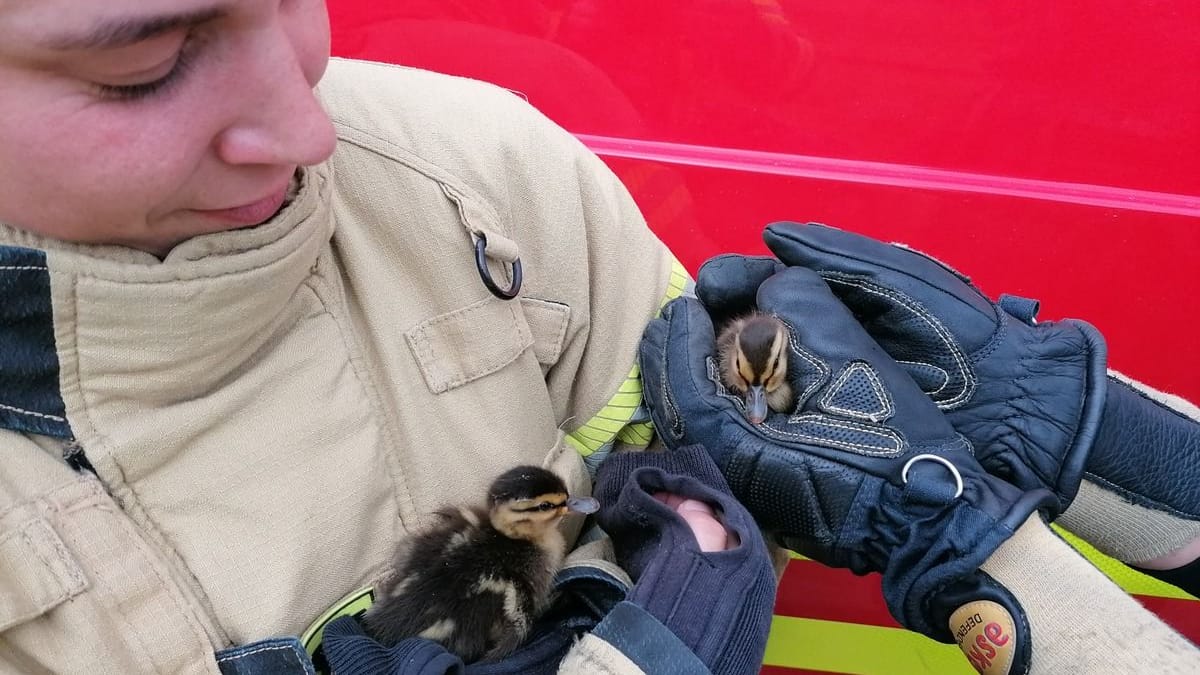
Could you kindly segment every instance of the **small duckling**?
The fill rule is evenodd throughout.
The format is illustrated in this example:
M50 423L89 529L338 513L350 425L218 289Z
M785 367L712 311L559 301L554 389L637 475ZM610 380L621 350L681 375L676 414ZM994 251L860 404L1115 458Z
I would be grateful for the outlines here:
M760 424L765 420L768 408L776 412L790 412L796 404L795 394L787 379L789 332L781 320L774 316L756 311L732 321L722 329L717 341L720 375L725 386L745 398L747 419L753 424Z
M377 589L377 601L363 618L366 628L377 640L389 646L407 637L420 636L438 642L467 662L499 659L521 644L535 620L549 605L552 581L565 556L566 542L556 526L568 512L595 513L599 504L593 498L571 498L563 481L553 472L534 466L519 466L502 474L490 487L486 507L449 507L437 512L442 521L397 551L396 573Z

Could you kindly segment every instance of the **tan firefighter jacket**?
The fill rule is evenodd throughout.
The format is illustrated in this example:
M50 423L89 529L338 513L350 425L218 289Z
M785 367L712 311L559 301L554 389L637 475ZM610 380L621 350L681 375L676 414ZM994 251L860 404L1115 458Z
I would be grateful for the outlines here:
M488 85L410 69L334 60L320 88L341 138L332 160L302 172L299 193L280 215L260 227L193 238L162 259L124 248L71 245L0 226L0 512L0 672L218 674L217 652L279 636L298 636L343 596L380 580L396 545L446 502L479 501L492 477L520 462L546 465L586 492L589 466L625 429L641 397L632 368L643 325L686 280L671 256L646 226L625 189L595 156L513 94ZM641 672L612 646L585 638L570 659L588 672ZM517 258L524 273L518 299L504 301L485 288L474 255L480 237L486 238L487 270L500 288L509 287Z

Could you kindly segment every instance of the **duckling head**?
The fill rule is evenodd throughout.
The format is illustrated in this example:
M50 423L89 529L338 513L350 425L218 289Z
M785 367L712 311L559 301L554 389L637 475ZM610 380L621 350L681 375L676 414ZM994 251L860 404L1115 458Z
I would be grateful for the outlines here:
M572 497L563 481L553 473L537 466L518 466L506 472L494 481L489 492L489 517L494 528L511 539L523 539L537 542L548 536L567 513L572 512L585 514L595 512L599 507L598 502L590 497Z
M718 341L722 380L729 389L744 396L747 417L752 424L759 424L765 420L769 408L778 412L787 412L794 404L793 392L787 380L788 364L788 330L781 320L771 315L756 312L747 317L736 320L726 327Z

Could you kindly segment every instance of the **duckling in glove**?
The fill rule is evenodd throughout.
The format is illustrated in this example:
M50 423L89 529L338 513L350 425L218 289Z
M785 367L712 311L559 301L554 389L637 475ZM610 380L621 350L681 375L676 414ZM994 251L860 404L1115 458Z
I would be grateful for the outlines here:
M761 312L754 312L746 316L733 320L721 330L717 342L720 377L727 388L744 398L746 416L752 424L759 424L765 420L768 409L777 412L791 412L796 404L796 396L787 379L789 334L786 326L777 317Z
M422 637L438 642L467 662L499 659L521 644L536 619L549 605L553 578L560 568L567 545L557 526L567 512L594 513L599 505L592 497L571 498L563 481L550 471L534 466L519 466L499 476L490 488L486 507L449 507L438 512L441 522L421 534L397 552L396 573L377 589L377 601L364 617L365 628L378 640L388 646L408 637Z

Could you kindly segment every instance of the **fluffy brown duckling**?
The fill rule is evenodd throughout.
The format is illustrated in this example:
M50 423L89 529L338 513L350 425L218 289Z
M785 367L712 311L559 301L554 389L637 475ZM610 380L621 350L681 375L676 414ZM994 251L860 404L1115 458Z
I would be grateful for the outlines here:
M777 317L757 311L728 323L720 332L717 342L721 379L728 389L744 397L747 417L752 424L759 424L765 420L768 409L777 412L790 412L795 406L795 394L787 379L789 334L786 326Z
M376 602L363 618L367 629L379 641L390 646L407 637L421 636L440 643L468 663L479 659L494 660L506 655L523 642L535 619L548 607L554 577L561 565L567 546L557 526L567 512L592 513L599 507L594 498L571 498L563 481L552 472L535 466L519 466L502 474L490 487L486 506L446 508L438 512L441 521L397 551L396 573L377 589Z

